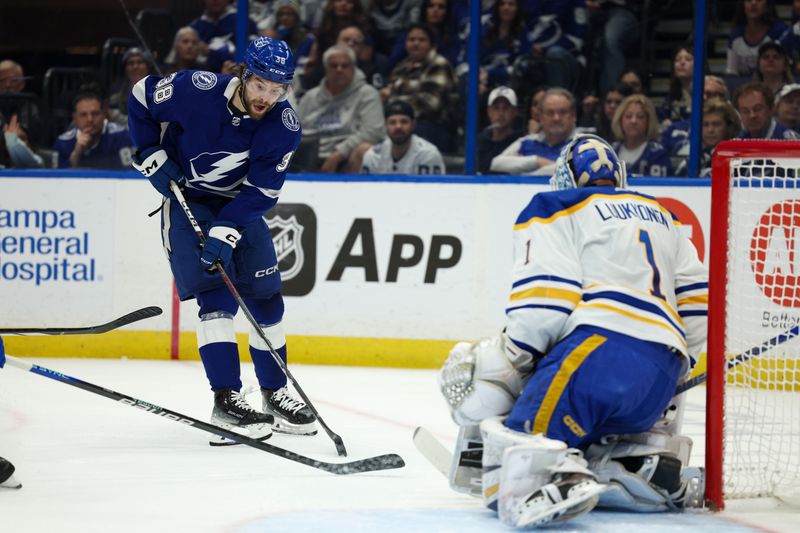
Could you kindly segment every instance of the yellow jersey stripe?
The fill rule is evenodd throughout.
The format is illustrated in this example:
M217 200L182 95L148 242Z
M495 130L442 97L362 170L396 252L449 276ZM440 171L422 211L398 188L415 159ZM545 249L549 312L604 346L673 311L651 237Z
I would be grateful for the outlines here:
M548 298L566 300L576 305L581 299L581 294L570 290L547 287L534 287L511 294L509 298L512 302L528 298Z
M703 304L708 305L708 294L703 295L698 295L678 300L677 304L680 305Z
M499 484L497 484L487 488L484 493L484 498L489 498L495 494L499 489Z
M548 224L563 216L570 215L583 208L590 202L597 198L618 199L633 199L651 204L662 212L668 220L674 221L672 214L656 201L638 195L626 194L615 195L603 194L593 194L579 203L557 212L546 218L538 217L534 217L522 223L515 224L514 230L518 230L526 228L534 223Z
M570 378L590 353L606 342L607 338L597 334L593 334L572 351L563 361L559 369L551 382L535 418L532 433L545 435L554 411Z
M601 308L627 317L635 320L657 326L668 331L678 338L681 345L685 347L686 346L686 342L681 333L676 331L672 326L667 323L635 314L623 309L617 308L607 304L596 302L588 303L582 302L577 306L582 307Z

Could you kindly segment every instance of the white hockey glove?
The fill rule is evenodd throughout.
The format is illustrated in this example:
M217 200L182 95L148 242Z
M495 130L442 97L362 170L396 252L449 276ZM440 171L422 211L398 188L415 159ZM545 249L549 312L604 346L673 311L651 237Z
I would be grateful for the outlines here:
M474 343L460 342L453 347L439 374L440 389L450 407L453 420L460 426L477 424L486 417L508 414L522 389L526 376L514 367L505 350L506 338L504 333L496 337L486 338Z

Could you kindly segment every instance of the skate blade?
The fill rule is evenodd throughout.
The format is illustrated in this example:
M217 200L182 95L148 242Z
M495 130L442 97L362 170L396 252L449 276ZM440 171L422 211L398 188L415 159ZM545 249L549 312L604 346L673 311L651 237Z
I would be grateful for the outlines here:
M260 441L264 441L272 436L272 427L267 424L254 424L247 426L236 426L225 423L219 421L215 421L217 426L232 432L238 433L245 437ZM227 446L241 444L231 439L218 435L214 435L209 441L209 446Z
M300 424L293 424L276 416L275 418L275 422L272 427L273 432L282 434L306 436L312 436L317 434L317 427L315 422L308 424L298 425Z

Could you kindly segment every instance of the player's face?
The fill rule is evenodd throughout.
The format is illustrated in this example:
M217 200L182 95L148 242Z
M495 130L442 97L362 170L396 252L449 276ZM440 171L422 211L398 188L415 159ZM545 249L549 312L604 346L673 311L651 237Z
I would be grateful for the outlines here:
M256 75L252 75L245 84L244 93L244 107L250 117L256 120L260 120L285 94L287 90L286 85L263 79Z
M85 99L77 102L73 116L74 122L78 130L93 137L100 135L104 121L104 117L100 101L93 99Z
M760 134L766 127L770 120L770 110L762 94L756 91L751 91L740 95L737 102L739 111L744 129L754 134Z
M386 120L386 126L387 134L393 144L398 145L405 144L410 138L414 131L415 121L406 115L394 114L396 115L390 115Z
M504 128L510 126L517 114L517 108L511 105L509 101L505 98L497 98L492 105L487 108L487 113L491 124L498 128Z
M412 29L407 35L406 42L406 46L408 57L411 61L420 61L426 58L432 48L432 44L426 32L420 29Z
M546 136L554 138L565 138L574 130L576 117L568 98L559 94L549 96L543 100L541 121L542 129Z
M702 133L702 138L703 144L707 147L713 147L723 140L727 129L725 119L721 113L714 112L708 113L703 116Z

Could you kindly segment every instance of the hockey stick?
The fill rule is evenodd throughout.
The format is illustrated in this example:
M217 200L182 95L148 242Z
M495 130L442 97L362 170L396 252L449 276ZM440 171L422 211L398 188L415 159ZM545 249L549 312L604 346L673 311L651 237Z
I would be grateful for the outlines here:
M292 375L286 364L277 353L271 343L246 305L232 281L218 260L215 265L223 280L251 325L265 343L271 355L306 404L316 417L320 424L328 435L334 442L337 452L341 456L346 456L347 454L342 438L331 430L324 421L317 410ZM202 245L206 243L206 238L201 228L192 213L177 183L170 181L170 187L184 211Z
M800 323L790 329L779 334L769 339L760 345L751 348L727 361L727 369L729 370L761 354L766 351L795 337L800 333ZM676 389L675 395L680 394L700 384L704 383L707 379L707 373L702 373L678 385Z
M162 311L159 307L151 306L137 310L104 324L86 327L64 328L8 328L0 329L0 334L19 335L37 334L44 335L67 335L98 334L107 332L138 321L160 315Z
M449 477L449 470L452 459L452 452L447 449L430 431L423 427L416 427L414 431L412 439L414 444L417 449L431 464L438 471L445 477Z
M345 463L329 463L309 458L214 425L133 397L33 364L11 356L5 356L7 363L20 369L76 387L173 421L202 430L304 465L338 475L345 475L366 472L402 468L405 464L402 458L395 454L386 454Z

